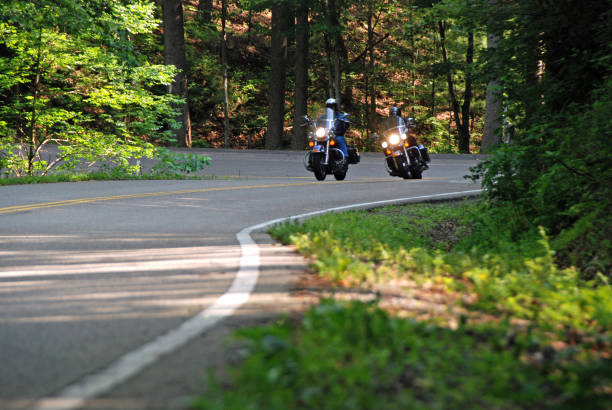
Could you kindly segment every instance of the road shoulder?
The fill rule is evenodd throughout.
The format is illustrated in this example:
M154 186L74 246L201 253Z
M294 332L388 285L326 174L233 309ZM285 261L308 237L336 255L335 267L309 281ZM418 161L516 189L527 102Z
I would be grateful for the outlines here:
M205 391L209 371L213 372L219 377L223 377L231 365L237 363L241 357L241 345L232 336L233 332L242 327L272 323L284 315L298 315L317 300L310 296L296 291L308 267L308 262L291 247L279 245L266 232L253 232L251 236L260 249L261 264L258 282L248 301L229 318L190 341L184 346L171 354L165 356L125 383L99 397L87 401L83 409L187 409L193 399Z

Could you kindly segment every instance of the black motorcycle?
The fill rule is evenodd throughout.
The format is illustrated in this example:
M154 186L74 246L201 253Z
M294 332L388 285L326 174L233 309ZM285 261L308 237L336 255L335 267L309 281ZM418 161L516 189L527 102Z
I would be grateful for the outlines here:
M317 120L311 120L308 116L304 116L305 121L304 126L308 126L308 145L309 149L304 156L304 165L307 170L314 173L316 179L320 181L325 179L326 175L333 174L336 180L344 180L347 173L349 164L357 164L360 160L359 151L352 145L347 144L347 150L350 156L346 159L344 153L337 146L334 130L335 118L334 120L333 110L328 110L317 117Z
M392 176L398 176L407 179L422 179L422 173L429 168L428 164L430 159L427 149L421 145L417 145L415 139L409 135L409 128L414 126L414 121L410 118L407 123L389 127L379 137L376 133L374 138L380 138L385 158L385 163L388 173Z

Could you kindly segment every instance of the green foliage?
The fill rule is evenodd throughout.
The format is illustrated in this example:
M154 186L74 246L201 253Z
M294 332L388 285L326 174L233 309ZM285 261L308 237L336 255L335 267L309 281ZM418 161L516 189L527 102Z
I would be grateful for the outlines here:
M356 302L345 305L327 301L308 311L300 323L285 321L275 325L244 330L237 333L248 342L248 356L233 376L232 389L222 390L218 383L211 383L211 389L194 404L197 409L282 409L293 408L316 409L357 409L508 408L571 408L587 397L590 408L604 408L607 399L595 381L611 380L612 374L609 361L593 361L587 356L579 360L556 359L540 366L521 359L521 355L533 349L535 340L526 337L513 341L513 346L509 345L504 326L461 327L456 330L390 317L380 309Z
M612 249L609 239L612 235L612 191L612 170L609 159L612 155L609 140L612 124L608 114L612 108L612 80L607 80L603 88L596 93L596 100L590 107L571 105L562 117L572 119L567 121L555 115L541 127L534 128L517 144L503 147L474 170L475 177L481 177L488 198L497 205L491 208L493 212L521 215L511 232L513 238L518 239L525 234L530 235L529 225L543 225L553 236L553 242L561 261L567 265L573 264L586 271L592 278L595 269L609 274L612 263L610 256Z
M427 146L430 153L457 153L457 148L453 143L454 137L449 133L448 124L444 123L444 122L432 117L417 118L417 132L425 132L420 141L420 142Z
M247 355L224 385L212 380L207 393L195 402L197 409L256 409L313 408L339 409L522 408L581 408L604 409L609 403L612 368L609 356L612 339L612 289L603 276L584 282L575 269L559 269L543 229L515 244L510 233L516 215L491 214L487 204L469 201L459 203L394 207L322 216L299 223L276 225L270 233L297 246L300 251L312 257L319 274L338 280L366 285L403 276L413 281L443 284L447 290L476 296L465 303L477 320L467 321L465 315L456 329L442 326L438 318L420 322L392 317L375 306L378 300L366 304L359 302L341 303L327 300L309 310L298 323L287 320L272 325L241 330L237 335L247 343ZM561 349L552 348L553 342L573 343ZM394 295L404 291L396 286Z
M272 234L283 240L295 244L300 252L315 258L313 265L319 273L333 280L359 283L376 281L385 278L403 276L422 281L431 281L442 284L452 290L463 291L464 282L456 279L468 279L479 301L470 308L530 320L548 332L560 327L598 334L604 330L612 318L612 289L600 279L588 282L582 281L576 269L559 269L553 259L554 254L543 231L532 230L532 235L521 235L519 240L513 238L517 217L503 213L492 219L486 204L466 202L456 206L416 205L406 212L395 207L383 208L371 213L360 211L324 216L306 221L301 225L287 224L272 228Z
M148 36L158 23L152 16L154 4L146 1L118 2L52 1L41 1L29 2L8 1L0 5L0 50L0 96L6 103L0 107L1 140L14 148L4 153L12 157L10 166L4 168L16 176L43 174L63 162L63 169L70 169L81 163L90 164L95 161L114 162L126 167L126 157L150 157L153 151L149 141L168 142L174 125L172 105L177 100L162 89L172 81L174 73L172 67L150 64L130 37ZM39 150L50 141L61 146L59 160L46 164L38 156Z
M273 227L271 231L274 236L287 243L294 243L300 251L308 255L316 256L315 265L319 271L335 280L355 278L361 281L373 279L394 270L398 265L407 266L415 259L407 253L412 248L428 248L438 250L447 250L455 244L448 242L449 236L442 232L438 235L428 235L423 233L432 231L434 226L444 225L446 221L457 219L465 222L474 211L466 204L456 207L442 207L427 205L415 205L408 214L398 212L396 207L385 207L374 213L358 211L323 216L307 220L301 225L289 223ZM458 238L465 234L460 227L459 232L451 232Z
M181 180L189 179L190 180L213 180L219 178L214 175L195 175L176 173L145 174L135 173L130 170L126 170L120 167L115 167L108 171L98 171L85 173L75 172L48 175L44 176L34 176L16 177L0 178L0 186L5 185L33 184L67 182L100 181L123 180L166 180L170 179Z
M448 126L448 94L444 72L433 72L432 67L441 60L436 24L439 18L458 23L450 29L447 41L450 58L459 69L454 75L459 82L468 71L464 63L466 27L474 26L472 12L480 2L472 1L462 7L455 2L446 1L449 5L437 14L420 4L370 0L362 4L351 2L336 2L331 6L323 2L310 2L308 105L310 114L329 97L330 53L336 35L340 36L342 52L341 63L344 110L350 114L354 141L360 148L374 148L371 140L357 137L370 134L390 104L397 104L414 114L427 115ZM270 27L268 9L279 2L266 0L238 1L228 9L227 24L229 83L229 111L232 145L244 147L248 140L253 147L260 144L266 129L267 113ZM195 135L215 146L223 146L223 89L219 57L220 27L220 9L213 9L211 23L203 24L195 13L185 13L188 66L189 102ZM285 128L290 129L294 104L294 80L293 59L289 57L287 69L288 88ZM376 89L377 116L371 119L367 114L365 84ZM454 152L455 138L432 139L433 152ZM373 65L367 50L367 25L370 10L374 29ZM477 77L473 89L476 100L484 97L484 82ZM295 32L291 29L288 33L289 56L293 55ZM476 119L482 115L483 106L474 103L472 113ZM482 50L484 35L479 31L476 49ZM333 24L331 14L337 14L338 24ZM461 94L463 86L458 82L457 92ZM291 9L300 2L288 2ZM465 18L459 13L467 9Z
M515 209L516 213L523 215L524 221L513 229L512 236L520 239L524 225L541 225L549 233L559 261L565 266L576 265L586 278L594 278L599 270L610 277L612 224L612 170L611 166L612 148L610 144L612 121L609 114L612 109L612 74L610 62L612 35L606 22L610 12L607 2L588 1L579 5L584 12L576 14L577 3L571 2L556 5L529 0L524 0L488 11L493 15L489 22L489 29L494 32L506 31L497 49L489 56L491 72L502 69L497 75L502 82L508 119L514 130L513 143L502 148L474 172L475 177L481 177L488 197L500 209ZM544 69L538 74L538 81L534 81L538 61L543 62Z
M0 178L0 185L41 183L62 182L69 182L91 180L154 179L181 179L188 178L190 174L194 174L210 164L210 158L196 154L172 152L164 148L155 148L150 156L157 161L148 174L143 174L139 161L133 161L133 158L128 151L124 156L116 156L108 161L102 161L97 171L87 173L75 172L73 168L66 169L68 172L45 176L32 176L12 178ZM80 159L87 156L83 153L79 153Z
M157 158L161 161L152 167L151 174L154 175L161 175L172 176L195 173L210 164L210 158L195 154L173 152L162 148L157 151L158 153Z

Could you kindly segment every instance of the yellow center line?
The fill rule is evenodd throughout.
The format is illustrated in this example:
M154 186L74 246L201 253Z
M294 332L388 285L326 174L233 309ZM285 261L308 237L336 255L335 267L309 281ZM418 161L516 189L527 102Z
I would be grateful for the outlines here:
M7 214L54 207L59 207L96 202L115 200L174 195L193 193L212 192L253 189L276 188L315 185L321 185L322 182L313 182L255 185L249 186L227 187L193 189L173 191L167 191L143 193L118 195L86 198L82 198L34 204L19 205L0 208L0 214ZM390 182L389 180L375 179L364 179L366 180L344 181L329 181L322 184L337 184L360 183L383 182Z

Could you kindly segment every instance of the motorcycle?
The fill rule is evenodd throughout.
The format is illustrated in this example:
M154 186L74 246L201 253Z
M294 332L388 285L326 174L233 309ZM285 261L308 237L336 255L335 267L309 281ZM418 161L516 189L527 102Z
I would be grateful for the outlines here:
M408 118L408 124L404 124L402 119L398 117L398 121L397 125L388 127L382 134L382 140L381 144L385 158L385 163L388 173L392 176L398 176L407 179L422 179L422 173L429 168L430 158L426 147L416 144L416 140L409 135L409 128L415 126L414 119ZM377 133L374 138L381 138Z
M304 165L307 170L314 173L316 179L320 181L324 180L327 175L333 174L336 180L344 180L347 173L349 164L355 164L359 162L360 158L358 150L352 145L347 144L348 157L347 159L341 149L337 148L337 142L335 138L334 126L335 122L333 109L328 108L315 120L311 120L308 116L304 116L304 126L308 126L308 145L309 149L304 156Z

